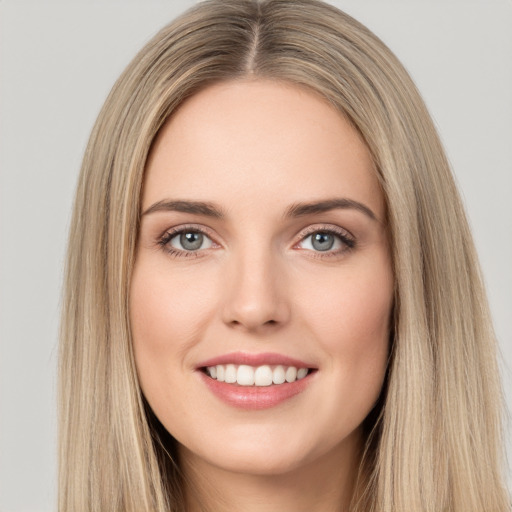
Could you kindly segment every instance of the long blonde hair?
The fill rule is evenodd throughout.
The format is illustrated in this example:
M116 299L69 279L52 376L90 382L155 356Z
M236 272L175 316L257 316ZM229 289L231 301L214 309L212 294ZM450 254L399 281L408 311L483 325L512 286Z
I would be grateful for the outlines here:
M129 320L129 291L139 225L140 198L146 160L153 140L161 127L185 99L212 83L249 76L288 81L321 93L360 132L372 153L386 198L396 286L392 348L386 384L378 407L367 421L367 443L360 471L361 492L354 499L353 510L403 512L502 512L509 506L502 478L501 393L495 356L496 346L478 264L466 218L435 128L410 77L388 48L366 28L336 8L315 0L210 0L197 5L161 31L140 52L116 82L96 122L83 161L70 234L61 337L59 401L60 407L59 511L64 512L183 512L181 476L169 443L143 399L135 370Z

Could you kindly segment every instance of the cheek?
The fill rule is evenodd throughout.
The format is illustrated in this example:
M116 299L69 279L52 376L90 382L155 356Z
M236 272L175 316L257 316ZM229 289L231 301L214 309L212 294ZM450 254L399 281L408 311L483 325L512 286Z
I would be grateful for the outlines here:
M200 266L170 272L169 263L165 258L154 258L142 253L137 260L132 277L130 295L130 316L135 362L140 386L151 407L165 425L176 414L186 417L187 411L186 403L188 378L193 374L194 367L190 355L200 341L205 330L212 322L216 312L216 302L218 295L218 277L210 270L207 277Z
M168 345L169 325L172 325L172 318L166 297L161 295L165 287L164 282L156 269L148 267L139 261L136 264L132 278L130 294L130 317L134 352L137 371L141 388L148 399L153 398L151 390L155 388L152 384L152 380L156 378L161 379L166 377L162 371L162 366L157 363L168 359Z
M140 386L152 409L163 423L167 423L172 416L174 410L167 405L176 403L175 396L181 396L186 392L181 388L183 379L178 378L187 367L186 353L197 337L198 321L198 311L201 307L201 302L198 298L197 288L183 272L176 275L169 272L167 262L152 258L146 258L144 253L137 260L132 277L130 295L130 317L135 361Z
M212 280L204 280L199 276L185 272L170 273L164 268L159 268L158 264L147 264L143 258L136 264L132 279L130 301L130 315L135 348L138 353L145 351L158 353L162 355L167 352L176 352L194 342L198 332L210 317L211 308L210 291L204 288L205 282L212 286Z
M318 326L325 330L327 339L358 339L362 341L380 338L381 334L389 330L390 318L393 300L393 280L390 267L383 262L369 269L359 267L347 269L325 281L324 287L317 287L316 294L311 294L308 308L312 313L311 318L316 318Z
M372 258L368 263L361 259L361 264L340 268L339 272L330 279L325 279L324 286L315 288L317 292L309 295L308 300L302 304L303 313L307 316L307 322L314 331L315 337L329 356L331 368L336 368L340 380L357 382L365 388L380 389L387 363L394 287L391 266L386 255L379 259ZM317 286L321 281L316 279Z

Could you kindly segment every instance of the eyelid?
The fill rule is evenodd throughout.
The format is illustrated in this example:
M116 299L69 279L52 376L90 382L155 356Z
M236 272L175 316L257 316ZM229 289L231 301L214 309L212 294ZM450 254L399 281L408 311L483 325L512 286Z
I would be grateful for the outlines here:
M207 251L213 248L223 247L216 239L216 235L212 234L212 230L202 225L188 223L175 226L166 229L157 239L157 244L171 255L176 256L200 257ZM344 246L342 249L321 251L314 251L307 249L302 249L308 252L314 253L314 257L331 257L339 255L354 248L356 244L356 238L346 229L334 224L315 224L307 227L300 231L292 247L298 250L298 245L306 239L309 235L320 232L329 233L338 237ZM169 247L170 240L179 234L187 231L200 233L207 237L211 240L213 247L205 249L191 250L183 250Z
M307 227L300 231L297 237L299 242L300 241L307 236L313 233L320 232L333 232L333 233L345 236L348 238L355 240L354 236L351 232L346 229L334 224L315 224Z
M331 224L316 224L307 227L297 235L298 240L294 243L293 248L299 249L311 253L311 256L317 258L326 258L339 256L346 252L355 248L356 244L356 238L347 230L339 226ZM306 239L312 234L321 232L328 233L338 237L344 246L340 249L335 250L317 251L299 248L298 245Z
M173 236L188 230L189 231L193 231L201 233L209 237L214 241L215 236L212 231L208 228L202 225L194 224L190 224L182 224L165 229L159 237L159 240L167 235L171 235Z
M184 250L169 246L169 242L178 235L184 232L198 232L210 239L212 243L213 249L222 246L216 240L216 238L209 229L204 226L195 224L181 224L165 230L157 239L157 245L159 246L172 256L196 257L200 257L203 253L212 248L204 249L199 249L195 251Z

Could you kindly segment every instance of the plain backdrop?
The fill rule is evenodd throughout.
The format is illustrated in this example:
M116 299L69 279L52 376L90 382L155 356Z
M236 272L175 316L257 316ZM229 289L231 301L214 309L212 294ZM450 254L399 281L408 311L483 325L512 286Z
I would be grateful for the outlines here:
M57 336L62 269L72 200L80 163L91 126L113 82L141 46L162 26L192 4L193 0L55 1L0 0L0 395L0 512L52 511L56 509L56 422L55 405ZM367 25L383 39L406 65L427 102L445 145L468 210L482 264L502 354L502 366L508 407L512 405L512 160L512 0L335 0L331 1ZM510 447L510 426L507 435Z

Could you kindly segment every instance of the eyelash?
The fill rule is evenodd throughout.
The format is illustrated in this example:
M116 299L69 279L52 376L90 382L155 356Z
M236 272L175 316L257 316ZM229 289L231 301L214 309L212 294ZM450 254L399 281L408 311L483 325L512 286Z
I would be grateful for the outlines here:
M201 256L201 251L199 250L194 251L180 250L174 248L169 245L169 242L178 235L185 233L199 233L211 239L212 238L207 231L196 226L181 226L181 227L167 231L160 239L158 242L159 246L172 257L191 257L196 258Z
M314 253L310 256L317 258L326 258L339 256L344 253L352 251L356 246L356 239L345 230L331 226L316 226L306 229L301 235L301 239L293 246L295 247L313 234L318 233L332 235L339 239L344 247L335 251L308 251ZM179 250L170 246L169 242L178 235L185 233L199 233L211 239L212 238L207 231L196 226L183 226L167 231L158 241L159 246L172 257L192 257L194 258L201 257L202 250L191 251L189 250Z
M312 252L311 257L320 258L338 257L343 254L354 250L356 246L356 241L354 237L345 230L331 225L326 226L312 226L301 233L301 239L293 246L295 247L300 243L306 240L310 236L314 234L319 233L331 235L339 239L342 243L343 247L334 251L330 250L324 251L308 251Z

